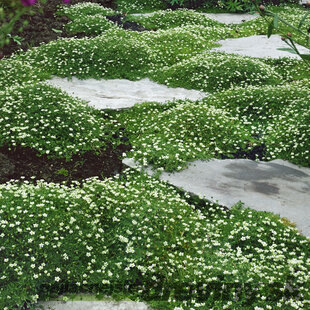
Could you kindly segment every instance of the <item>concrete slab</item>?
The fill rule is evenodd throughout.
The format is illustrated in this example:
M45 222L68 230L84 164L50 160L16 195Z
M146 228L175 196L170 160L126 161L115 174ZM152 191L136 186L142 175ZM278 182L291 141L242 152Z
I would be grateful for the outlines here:
M210 51L216 51L237 54L244 56L247 56L263 58L268 58L266 57L275 58L288 57L301 59L298 55L285 51L278 50L278 48L290 48L286 43L282 41L280 35L273 35L269 38L265 35L257 35L253 36L234 39L221 40L217 42L222 46L213 49ZM297 44L296 44L300 52L304 54L309 54L309 50Z
M255 19L260 16L258 15L260 14L251 14L227 13L201 13L208 17L221 23L228 24L240 24L247 21Z
M98 109L119 109L131 107L137 103L148 102L157 102L164 103L176 99L181 99L200 100L208 94L199 91L180 88L170 88L165 85L158 84L146 78L138 81L130 81L125 79L99 80L92 79L80 80L74 77L70 80L64 78L54 77L53 79L46 81L50 85L58 87L70 94L86 101L92 106Z
M62 301L52 301L48 302L42 302L37 305L39 310L39 306L43 306L45 310L86 310L84 309L91 310L146 310L151 309L147 305L141 302L125 301L120 302L100 301L66 301L68 302Z
M190 164L188 168L182 171L174 173L162 173L160 178L184 190L212 201L217 201L222 205L230 207L239 201L244 202L246 206L254 209L258 211L269 211L286 218L295 223L298 229L306 236L310 237L310 168L299 167L283 160L276 160L269 162L259 162L243 159L234 159L232 160L224 160L196 161ZM132 159L124 159L123 163L131 167L137 166ZM150 174L154 173L150 167L146 167L146 171Z

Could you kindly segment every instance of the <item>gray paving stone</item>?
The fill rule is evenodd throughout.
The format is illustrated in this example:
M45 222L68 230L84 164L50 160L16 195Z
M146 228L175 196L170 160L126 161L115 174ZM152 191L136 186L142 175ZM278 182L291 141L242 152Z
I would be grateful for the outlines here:
M254 36L231 39L221 40L217 42L222 46L213 49L210 51L216 51L230 53L245 56L264 58L270 57L271 58L276 58L287 57L301 59L297 54L293 54L287 51L278 50L278 48L290 48L286 43L282 41L280 35L273 35L269 38L265 35L256 35ZM309 54L309 50L297 44L296 45L302 54Z
M50 85L58 87L70 94L86 101L92 106L98 109L119 109L132 107L135 103L150 102L157 102L164 103L176 99L185 99L196 100L201 99L208 94L194 90L189 90L182 88L171 88L154 82L146 78L138 81L132 81L124 79L102 80L88 79L84 80L80 80L74 77L70 80L64 78L54 77L53 79L46 81Z
M227 24L240 24L246 21L252 20L257 18L260 16L257 14L248 14L230 13L201 13L203 14L210 18L222 23Z
M239 24L243 22L257 18L260 15L256 14L249 14L229 13L199 13L206 16L212 19L220 22L226 24ZM151 13L137 13L131 14L129 15L136 16L146 16L144 17L152 16L155 12Z
M52 301L48 302L42 302L38 304L44 306L44 310L146 310L151 309L147 305L141 302L124 301L120 302L102 301L66 301L68 302L62 301Z
M189 164L188 168L182 171L174 173L162 173L161 179L167 181L171 184L191 193L201 196L212 201L217 201L222 205L229 207L233 206L237 202L242 201L246 206L259 211L269 211L286 218L295 223L298 229L306 236L310 237L310 168L299 167L283 160L276 160L269 162L259 162L243 159L235 159L233 160L218 160L202 161L198 160ZM135 162L131 159L124 159L123 163L132 167L136 166ZM144 168L149 174L153 173L151 167Z

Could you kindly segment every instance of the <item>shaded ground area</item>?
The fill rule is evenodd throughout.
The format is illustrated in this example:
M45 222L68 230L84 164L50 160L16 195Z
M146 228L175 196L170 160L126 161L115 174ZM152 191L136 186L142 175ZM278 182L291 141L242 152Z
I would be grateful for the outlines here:
M38 3L33 6L35 12L34 15L23 15L21 19L15 24L13 32L11 33L11 37L18 36L21 38L19 44L11 40L9 45L6 45L0 53L0 59L4 56L9 56L20 49L24 50L24 51L32 47L38 46L42 43L47 43L58 38L65 37L72 37L72 35L68 34L64 28L65 24L69 22L69 19L65 17L55 17L54 14L57 10L57 6L64 5L62 0L48 0L46 4ZM89 2L98 3L106 7L115 8L116 5L114 0L71 0L69 5L72 5L83 2ZM29 23L20 33L19 29L26 19ZM60 30L63 32L58 32L52 29Z
M74 180L80 181L89 177L97 176L101 179L112 176L121 172L123 168L121 157L122 153L129 150L131 146L122 144L116 148L109 146L104 150L100 150L96 152L92 151L88 151L82 155L75 155L69 163L64 159L50 159L45 155L38 157L36 151L30 148L16 147L9 150L7 145L0 147L0 183L4 183L12 179L19 179L23 176L25 180L42 179L48 182L60 182L67 181L69 184Z
M139 24L135 22L130 21L126 21L126 16L122 15L115 15L113 16L106 16L107 19L113 22L119 26L126 30L138 31L139 32L145 31L149 31L149 30Z

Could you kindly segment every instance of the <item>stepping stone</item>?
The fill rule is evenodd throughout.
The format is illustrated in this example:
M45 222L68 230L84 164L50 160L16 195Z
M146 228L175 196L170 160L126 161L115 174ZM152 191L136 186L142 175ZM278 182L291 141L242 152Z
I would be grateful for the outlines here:
M222 46L213 49L210 51L220 52L224 52L246 56L265 58L269 57L272 58L288 57L301 59L298 55L285 51L278 50L278 48L290 48L287 44L281 40L281 36L277 35L273 35L269 38L265 35L256 35L254 36L232 39L221 40L217 42ZM296 45L301 54L309 54L309 50L297 44Z
M246 206L259 211L267 211L272 212L286 218L295 223L298 229L306 236L310 237L310 168L299 167L286 161L280 160L276 160L269 162L259 162L243 159L238 159L216 160L204 161L198 160L189 164L188 168L180 172L170 173L163 172L160 177L163 180L190 193L201 196L212 201L218 201L218 203L227 207L231 207L239 201L242 201ZM132 159L124 159L123 163L131 167L137 166ZM146 172L151 175L154 173L151 167L146 167Z
M41 302L38 306L42 305L44 308L44 310L86 310L84 309L91 310L146 310L151 309L147 305L141 302L124 301L120 302L100 301L66 301L68 302L60 301L51 301L49 302Z
M229 13L201 13L208 17L221 23L228 24L240 24L247 21L255 19L260 16L257 14L247 14Z
M170 88L165 85L158 84L146 78L138 81L130 81L125 79L99 80L92 79L80 80L74 77L70 80L63 78L55 77L52 79L45 82L53 86L58 87L70 94L86 101L92 106L98 109L120 109L132 107L137 103L148 102L158 102L163 103L177 99L183 99L198 100L204 98L207 94L199 91L180 88Z
M257 14L248 14L228 13L199 13L206 16L221 23L228 24L240 24L246 21L248 21L256 18L260 16ZM152 16L155 12L151 13L137 13L131 14L129 15L136 16L143 16L147 17Z

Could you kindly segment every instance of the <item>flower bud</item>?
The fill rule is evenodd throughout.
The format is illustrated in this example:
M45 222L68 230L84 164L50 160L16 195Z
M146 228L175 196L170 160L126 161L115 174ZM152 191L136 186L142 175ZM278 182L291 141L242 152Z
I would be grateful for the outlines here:
M288 37L292 37L292 33L288 32L287 35Z
M265 11L265 7L262 5L259 6L260 11Z

